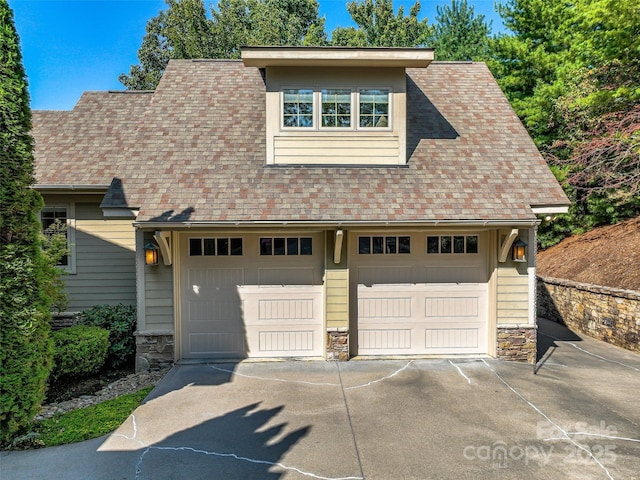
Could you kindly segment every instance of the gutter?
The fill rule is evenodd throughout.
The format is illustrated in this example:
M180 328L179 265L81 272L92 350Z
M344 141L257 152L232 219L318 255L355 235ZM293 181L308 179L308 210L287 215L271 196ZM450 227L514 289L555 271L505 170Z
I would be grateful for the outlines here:
M423 227L427 226L436 227L526 227L532 227L540 224L541 220L537 219L517 220L436 220L414 221L239 221L217 222L153 222L137 221L133 222L133 227L145 229L159 229L163 228L180 229L205 228L260 227L316 227L347 228L370 227Z
M85 191L94 193L97 192L106 192L110 186L110 184L101 185L91 184L35 184L30 188L40 191Z

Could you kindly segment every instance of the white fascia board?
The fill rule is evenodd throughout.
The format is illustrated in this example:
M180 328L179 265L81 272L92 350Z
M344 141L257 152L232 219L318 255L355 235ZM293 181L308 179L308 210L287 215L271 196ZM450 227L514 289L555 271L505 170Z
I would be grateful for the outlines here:
M534 214L540 215L541 214L557 214L568 213L569 206L540 206L536 207L531 207Z

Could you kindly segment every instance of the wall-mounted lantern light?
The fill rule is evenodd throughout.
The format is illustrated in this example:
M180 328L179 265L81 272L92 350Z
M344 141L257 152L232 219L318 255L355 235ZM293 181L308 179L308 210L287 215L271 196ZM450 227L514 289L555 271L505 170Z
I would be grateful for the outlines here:
M526 250L527 244L519 238L512 244L512 257L513 261L518 262L526 262Z
M153 266L158 265L159 261L159 249L156 245L150 242L144 246L145 260L145 264Z

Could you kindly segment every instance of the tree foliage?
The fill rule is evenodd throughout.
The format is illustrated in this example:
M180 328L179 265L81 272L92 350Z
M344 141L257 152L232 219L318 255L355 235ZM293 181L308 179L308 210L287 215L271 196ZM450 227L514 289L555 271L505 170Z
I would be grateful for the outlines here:
M138 56L140 63L131 67L129 74L122 74L119 79L128 89L136 90L155 89L170 58L239 58L241 45L265 45L284 46L325 44L324 20L318 17L318 0L222 0L207 14L203 0L166 0L168 8L149 20Z
M640 27L640 0L577 0L573 2L557 2L553 0L511 0L498 8L507 26L514 34L499 36L494 45L492 68L514 108L563 184L567 193L575 203L568 218L562 220L564 232L578 231L640 214L640 171L638 142L640 89ZM541 230L543 235L550 232L557 241L556 226L549 225Z
M488 59L490 51L491 22L487 22L484 15L475 15L473 6L468 5L467 0L452 0L450 5L440 5L436 6L437 13L432 37L429 46L435 48L435 56L436 60L462 61L467 60L482 61Z
M409 15L405 15L403 6L399 7L397 14L394 13L393 5L391 0L363 0L361 1L352 1L347 4L347 10L358 27L337 27L332 33L331 44L337 46L343 46L364 47L368 46L389 47L413 47L426 46L431 33L431 29L426 18L421 20L418 18L421 8L419 0L409 9Z
M6 442L29 424L44 398L46 381L50 371L52 351L49 329L51 299L48 294L58 269L43 254L41 241L40 224L36 213L42 206L41 196L30 187L34 183L31 129L31 117L25 72L12 12L6 0L0 0L0 180L0 292L0 443Z

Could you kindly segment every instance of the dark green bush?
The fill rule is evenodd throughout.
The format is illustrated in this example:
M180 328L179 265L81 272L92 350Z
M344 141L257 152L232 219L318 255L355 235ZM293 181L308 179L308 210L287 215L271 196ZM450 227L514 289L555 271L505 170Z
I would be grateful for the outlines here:
M97 305L80 313L76 320L77 324L96 326L109 330L109 339L110 345L106 365L110 368L114 369L132 366L135 360L135 339L133 334L136 327L136 310L135 306L119 304L117 305Z
M78 325L53 332L54 350L54 364L49 381L54 382L62 378L76 376L87 376L99 371L105 363L109 346L109 332L104 328Z

